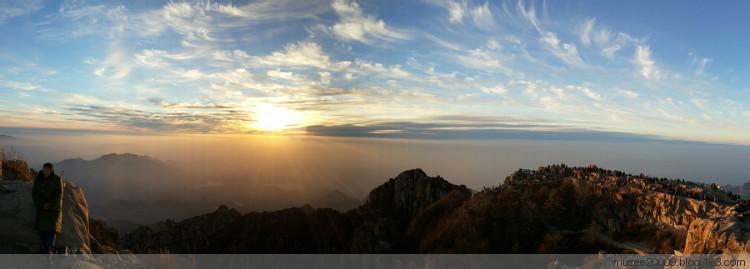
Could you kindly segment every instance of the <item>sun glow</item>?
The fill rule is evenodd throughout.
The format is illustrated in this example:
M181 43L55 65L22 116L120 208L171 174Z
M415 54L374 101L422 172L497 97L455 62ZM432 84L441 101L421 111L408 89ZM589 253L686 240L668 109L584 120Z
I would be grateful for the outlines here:
M291 110L285 108L272 105L260 105L255 108L255 120L252 126L255 129L268 132L277 132L298 126L303 123L304 119L303 114L297 111Z

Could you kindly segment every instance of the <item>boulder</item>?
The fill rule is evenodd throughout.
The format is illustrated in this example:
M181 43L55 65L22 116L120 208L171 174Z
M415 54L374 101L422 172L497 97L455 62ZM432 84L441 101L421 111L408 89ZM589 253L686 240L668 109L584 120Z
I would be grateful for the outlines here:
M750 233L745 232L750 228L750 220L741 215L726 218L704 219L696 219L690 225L687 235L684 252L686 254L709 254L713 253L736 254L746 254L750 253Z
M40 249L41 241L35 227L35 210L32 199L32 183L24 181L0 181L0 231L0 253L37 253ZM63 229L61 234L57 236L56 249L66 250L70 253L91 253L90 243L88 206L82 190L69 182L64 181L63 214Z

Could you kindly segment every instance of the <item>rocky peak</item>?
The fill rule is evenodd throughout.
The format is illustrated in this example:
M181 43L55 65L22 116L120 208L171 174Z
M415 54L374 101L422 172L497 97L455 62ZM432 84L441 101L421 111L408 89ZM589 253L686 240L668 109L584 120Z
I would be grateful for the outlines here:
M420 168L416 168L416 169L407 170L400 173L396 178L398 180L407 180L412 179L425 178L429 176Z
M366 205L372 209L388 211L394 210L401 215L408 216L412 216L417 213L419 209L423 208L433 203L453 190L466 187L453 185L439 176L434 177L430 177L421 169L418 168L401 172L397 177L389 179L389 181L371 191L367 199Z

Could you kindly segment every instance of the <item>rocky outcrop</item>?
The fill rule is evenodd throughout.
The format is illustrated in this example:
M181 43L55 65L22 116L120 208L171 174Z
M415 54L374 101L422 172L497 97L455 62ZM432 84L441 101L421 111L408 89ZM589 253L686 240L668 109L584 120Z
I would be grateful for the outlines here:
M661 224L675 229L687 231L693 221L700 220L729 217L734 215L733 207L717 203L658 192L647 192L642 195L643 198L638 200L636 211L639 219L644 222Z
M405 171L371 191L364 205L349 213L362 217L363 223L354 230L351 248L352 253L391 253L414 252L410 249L415 245L414 238L417 233L408 233L408 228L417 224L412 224L415 220L423 224L426 220L451 211L439 212L442 208L447 207L451 209L456 207L447 202L440 201L454 191L459 198L455 198L462 200L471 195L471 191L466 187L452 184L439 176L430 178L422 169L414 169ZM433 205L439 202L443 205Z
M697 219L691 223L688 232L685 246L684 253L689 254L714 253L748 254L750 249L750 233L747 232L750 228L750 224L744 217L734 216L734 217L715 219Z
M0 182L0 227L4 227L0 231L0 253L34 253L39 251L41 243L35 227L35 209L33 205L31 194L32 190L32 182L5 180ZM64 181L63 212L63 226L61 234L57 237L56 248L67 253L79 253L88 254L92 253L92 240L97 241L89 232L89 214L88 205L82 189L67 181ZM97 250L103 247L95 242Z
M239 212L222 205L214 212L209 214L193 217L185 220L178 223L172 220L169 220L155 224L151 226L142 226L123 237L123 243L138 253L167 253L171 252L180 253L195 253L208 252L209 243L218 232L227 229L228 226L238 221L241 216Z
M0 233L2 253L33 253L37 251L41 243L35 227L35 211L31 195L32 183L21 181L0 181L0 219ZM67 248L70 253L91 253L88 226L88 207L82 190L66 180L64 189L63 208L63 229L56 242L57 248Z
M697 183L637 176L593 167L579 168L557 165L534 170L522 170L506 179L506 184L476 192L465 187L452 184L438 176L430 177L420 169L408 170L372 190L363 205L347 212L303 206L270 212L252 212L244 215L222 206L215 212L178 222L168 221L152 227L142 227L125 236L124 246L140 253L150 252L189 253L562 253L596 253L600 251L619 253L672 253L677 249L688 253L747 252L746 220L731 205L696 198L694 189L702 187ZM714 189L712 194L722 194Z
M308 205L270 212L253 212L243 215L222 205L217 211L178 222L168 221L152 227L141 227L124 236L123 243L127 248L139 253L326 253L390 253L411 252L405 246L414 245L408 243L414 236L408 236L410 227L429 225L434 220L442 217L471 195L471 191L465 187L451 184L440 177L430 177L420 169L406 171L371 191L365 204L343 213L329 208L314 208Z
M448 193L460 187L448 182L439 176L433 178L428 176L422 169L414 169L402 172L396 177L376 188L371 191L367 199L365 207L375 210L389 211L407 216L413 216L419 209L424 208L438 200Z

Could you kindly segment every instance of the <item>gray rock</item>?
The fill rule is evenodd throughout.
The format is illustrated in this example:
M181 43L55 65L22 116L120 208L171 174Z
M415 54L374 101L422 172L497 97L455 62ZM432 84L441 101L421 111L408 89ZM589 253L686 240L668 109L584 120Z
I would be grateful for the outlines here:
M0 181L0 204L0 253L34 253L40 250L41 241L35 227L35 210L32 199L32 183L21 181ZM82 190L76 186L66 181L64 189L63 208L63 229L56 242L56 249L67 249L71 253L91 253L90 244L88 206Z

